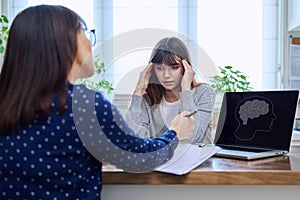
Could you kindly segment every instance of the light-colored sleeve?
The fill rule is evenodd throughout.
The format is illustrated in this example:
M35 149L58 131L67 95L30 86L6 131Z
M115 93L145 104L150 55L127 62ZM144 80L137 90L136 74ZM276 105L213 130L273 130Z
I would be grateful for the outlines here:
M129 106L125 113L125 119L128 124L134 131L138 133L140 137L145 137L149 138L150 137L149 132L149 126L150 120L148 114L148 109L149 109L143 97L136 95L132 95L131 98Z
M191 112L197 110L198 112L193 116L195 121L195 125L196 127L192 135L189 140L192 143L213 143L212 126L212 114L214 105L215 97L215 93L213 89L207 84L202 84L190 91L184 91L180 93L180 97L181 101L180 107L181 111L186 110Z

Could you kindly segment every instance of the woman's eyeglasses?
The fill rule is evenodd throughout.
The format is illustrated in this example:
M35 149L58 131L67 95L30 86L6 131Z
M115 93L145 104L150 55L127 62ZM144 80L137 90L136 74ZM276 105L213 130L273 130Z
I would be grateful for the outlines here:
M94 46L96 44L96 40L95 29L91 29L93 30L86 30L84 31L85 35L90 42L91 46Z

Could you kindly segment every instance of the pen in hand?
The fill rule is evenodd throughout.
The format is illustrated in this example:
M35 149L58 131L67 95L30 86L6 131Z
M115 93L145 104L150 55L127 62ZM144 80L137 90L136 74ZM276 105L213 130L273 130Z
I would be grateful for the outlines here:
M189 117L197 113L197 111L203 111L201 112L211 113L211 111L207 110L197 109L199 110L196 110L187 115L185 115L185 117Z
M195 111L194 111L187 115L184 116L186 117L190 117L198 112L197 111L196 109Z

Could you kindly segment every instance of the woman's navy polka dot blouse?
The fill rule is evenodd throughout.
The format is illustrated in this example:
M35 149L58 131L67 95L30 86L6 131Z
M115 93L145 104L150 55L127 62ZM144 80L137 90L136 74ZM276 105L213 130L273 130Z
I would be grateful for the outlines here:
M102 162L109 162L129 171L145 171L150 170L166 161L171 157L178 142L174 131L170 130L159 138L150 140L139 138L127 125L115 107L110 104L100 93L95 93L84 86L68 84L66 111L61 115L57 113L56 108L58 97L54 95L50 116L46 119L37 119L35 123L22 125L20 130L7 136L0 136L0 199L78 199L83 200L101 199L101 188L102 184L101 173Z

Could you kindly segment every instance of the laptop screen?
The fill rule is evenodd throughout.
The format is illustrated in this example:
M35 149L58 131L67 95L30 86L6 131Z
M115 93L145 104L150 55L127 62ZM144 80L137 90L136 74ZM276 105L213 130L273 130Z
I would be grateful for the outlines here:
M253 147L283 150L289 150L293 130L293 126L298 98L299 90L284 90L280 91L265 91L243 92L226 92L224 95L215 136L215 144Z

